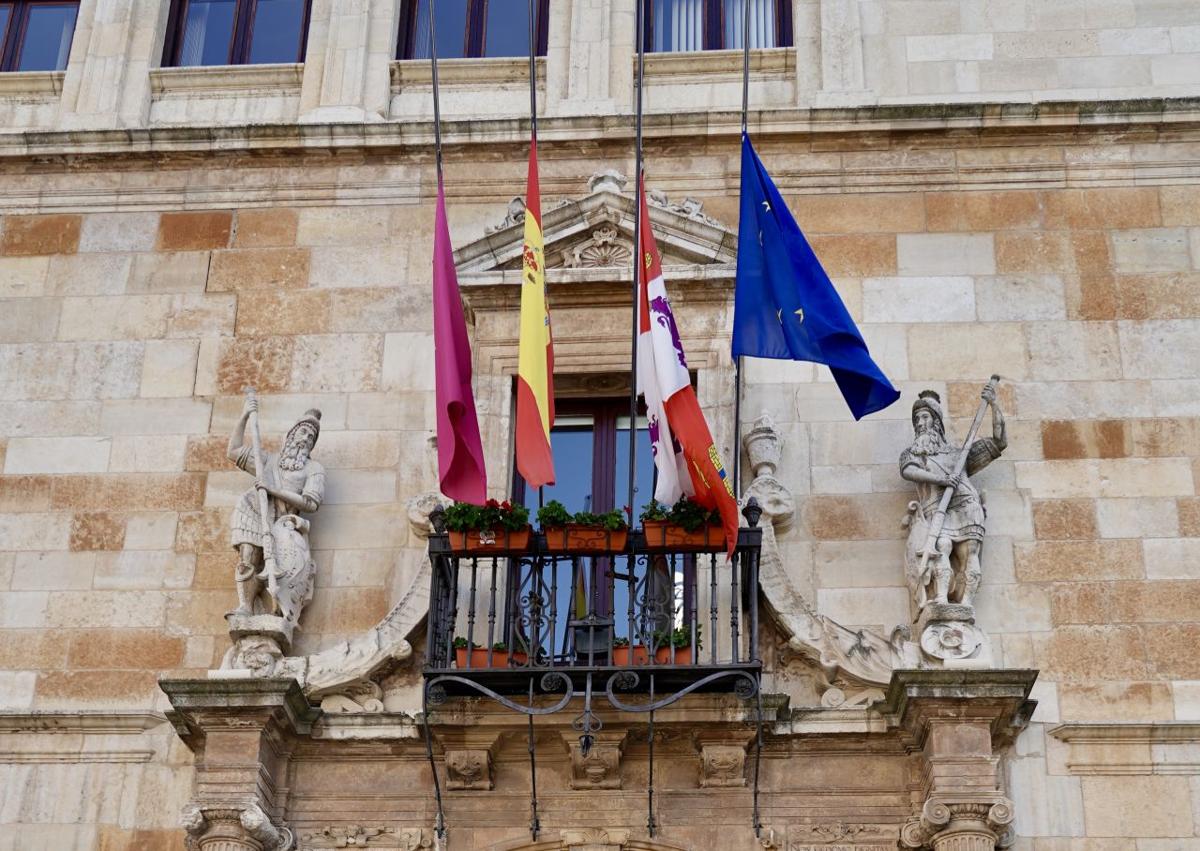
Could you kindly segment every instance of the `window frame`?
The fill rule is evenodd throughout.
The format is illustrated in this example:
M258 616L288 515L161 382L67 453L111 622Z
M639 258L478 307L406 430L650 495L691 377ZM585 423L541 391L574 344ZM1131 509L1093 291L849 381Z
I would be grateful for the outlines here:
M17 72L21 54L25 45L25 39L29 22L29 13L32 8L42 6L74 7L75 11L75 19L72 29L72 46L81 4L80 0L6 0L2 5L11 7L11 13L4 32L0 33L0 73ZM49 71L49 73L60 73L66 68Z
M702 39L703 45L699 51L654 51L652 46L654 42L653 37L654 4L657 0L645 0L646 6L643 21L643 36L646 53L654 53L658 55L703 52L714 50L739 49L724 47L724 0L704 0L705 5L702 23L703 29ZM756 50L788 47L792 47L794 42L791 4L789 0L774 0L777 43L769 48L751 48Z
M439 57L439 60L453 58L475 59L502 58L484 56L488 4L492 0L467 0L467 21L464 33L464 57ZM412 60L414 51L417 25L417 14L420 0L403 0L401 11L395 58L399 60ZM548 36L549 0L536 0L536 56L543 57L547 54Z
M223 65L209 66L183 66L178 62L183 43L183 28L186 22L186 11L190 0L171 0L161 67L221 67L280 63L251 63L249 59L252 45L254 22L259 0L234 0L234 18L229 47L226 54L226 61ZM312 10L312 0L303 0L303 9L297 57L293 62L302 64L305 60Z

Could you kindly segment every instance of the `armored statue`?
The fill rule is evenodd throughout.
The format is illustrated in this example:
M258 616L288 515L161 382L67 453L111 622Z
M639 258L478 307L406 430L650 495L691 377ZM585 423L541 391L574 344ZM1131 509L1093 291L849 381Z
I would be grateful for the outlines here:
M960 447L949 442L940 397L932 389L921 392L912 409L913 443L899 456L900 476L916 484L917 499L909 503L906 573L920 619L974 620L974 599L981 580L980 554L984 536L986 515L983 497L970 478L1000 456L1007 445L1005 419L996 401L995 378L981 391L982 402L965 445ZM992 437L974 439L987 407L992 411ZM939 609L938 615L926 610Z
M278 454L262 451L257 424L258 401L251 391L228 444L228 457L239 468L255 476L255 485L240 496L232 515L232 545L241 557L235 573L239 604L236 615L276 614L286 622L288 633L295 626L305 605L312 599L315 568L309 547L309 521L299 514L317 512L324 498L325 469L310 456L320 434L321 411L311 408L289 429ZM251 446L245 443L248 422L252 433Z

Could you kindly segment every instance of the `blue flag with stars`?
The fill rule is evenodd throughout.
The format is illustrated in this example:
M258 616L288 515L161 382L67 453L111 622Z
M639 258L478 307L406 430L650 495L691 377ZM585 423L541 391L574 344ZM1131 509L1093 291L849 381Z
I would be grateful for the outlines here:
M808 361L827 365L856 420L891 405L901 396L872 359L859 331L752 146L747 134L742 138L741 192L732 352L734 357L743 356Z

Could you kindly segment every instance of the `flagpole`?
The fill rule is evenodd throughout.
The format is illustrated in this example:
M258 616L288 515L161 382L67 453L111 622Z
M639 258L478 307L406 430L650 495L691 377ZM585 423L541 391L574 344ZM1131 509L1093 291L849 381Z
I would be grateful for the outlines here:
M434 2L429 4L429 43L431 64L434 119L435 162L439 197L442 191L442 148L440 128L440 109L436 47ZM440 782L432 749L432 740L426 696L423 689L423 724L425 731L426 743L437 804L437 812L435 824L435 835L440 839L444 839L447 833L441 797Z
M631 512L635 510L637 411L637 380L639 321L640 277L642 268L641 199L642 170L643 166L642 133L644 59L644 0L637 0L636 21L637 57L635 140L634 249L632 292L632 332L631 352L628 492L628 504ZM633 569L632 554L629 567Z
M733 483L735 499L739 499L741 494L740 466L741 452L741 415L742 377L742 356L734 356L735 397L734 408L733 473ZM747 134L748 122L750 30L750 0L743 0L743 27L742 31L743 47L742 98L741 113L741 131L743 138Z

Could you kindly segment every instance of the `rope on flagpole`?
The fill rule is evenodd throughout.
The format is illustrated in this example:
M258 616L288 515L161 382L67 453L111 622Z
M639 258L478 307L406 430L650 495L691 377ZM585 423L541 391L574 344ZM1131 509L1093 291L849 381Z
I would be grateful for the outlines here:
M536 51L535 36L535 0L529 0L528 5L529 62L531 134L531 140L536 143L537 133L537 109L536 86L536 72L535 55Z
M732 466L733 474L733 483L735 500L741 497L740 461L741 457L741 407L742 385L742 357L737 355L734 359L734 376L735 382L733 460ZM750 0L743 0L743 14L742 31L743 49L741 131L744 139L748 130L749 74L750 34Z

